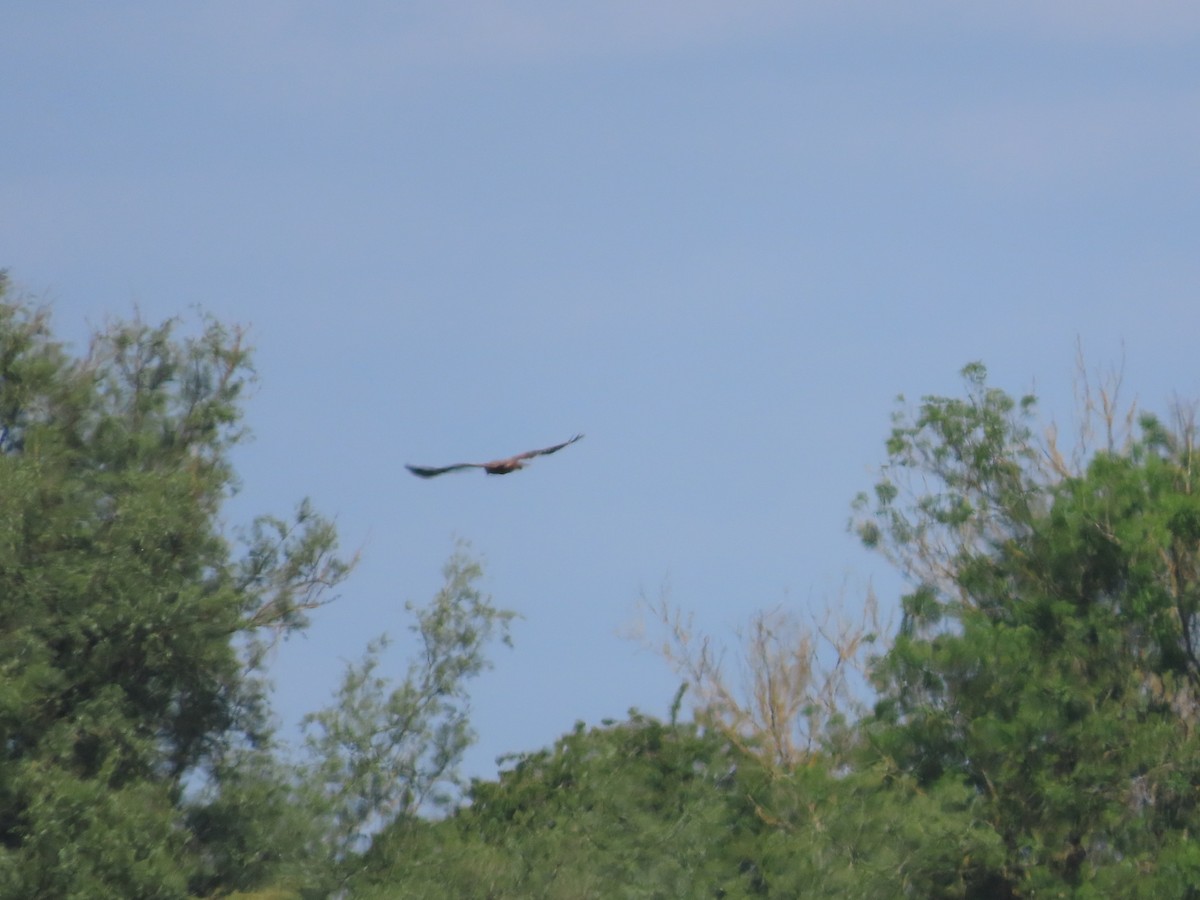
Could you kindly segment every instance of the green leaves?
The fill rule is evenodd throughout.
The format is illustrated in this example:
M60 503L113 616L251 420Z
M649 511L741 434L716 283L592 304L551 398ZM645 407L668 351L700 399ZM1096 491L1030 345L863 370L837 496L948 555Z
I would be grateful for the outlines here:
M985 367L973 362L961 371L967 390L966 399L926 396L914 413L901 406L893 416L893 427L886 444L889 458L871 495L858 495L852 526L866 547L883 552L917 587L912 613L901 627L926 632L941 620L922 600L932 592L940 604L972 602L962 591L958 571L995 547L1026 534L1040 509L1041 488L1047 481L1042 455L1033 442L1030 420L1036 403L1032 396L1017 402L1003 392L987 386Z
M1144 888L1156 873L1155 854L1198 825L1196 799L1177 785L1200 778L1196 739L1196 600L1200 595L1198 507L1190 479L1192 432L1173 433L1146 416L1140 440L1096 454L1079 473L1042 469L1025 416L1034 406L985 386L983 367L969 366L967 399L926 398L913 418L900 414L888 445L890 459L872 513L860 499L860 536L891 555L918 585L905 599L901 636L875 671L883 695L871 733L873 746L928 790L954 783L978 792L984 814L1007 847L997 875L1024 893L1082 890L1092 883L1130 886L1128 860L1138 858ZM895 473L906 473L907 492L894 488Z
M666 725L633 712L627 722L587 730L581 722L551 748L511 758L498 783L474 782L469 793L470 804L429 832L403 820L380 835L367 859L368 867L354 884L355 896L393 896L458 897L700 896L744 889L752 862L741 855L744 848L734 828L738 771L726 742L693 726Z
M240 617L229 628L246 634L249 668L259 668L267 649L282 636L307 627L309 612L335 599L328 593L348 577L358 557L346 561L337 555L337 535L332 523L315 512L307 499L299 504L290 522L270 515L257 517L242 541L246 551L229 574L230 582L224 586L237 598Z
M171 794L161 786L144 781L116 787L104 781L82 777L55 766L23 767L18 776L22 784L24 805L19 845L7 848L0 858L0 894L15 897L66 897L79 898L124 896L186 897L187 868L180 865L186 836L175 827L177 821Z
M253 646L261 629L303 626L300 611L346 574L349 565L336 557L333 528L305 507L297 528L263 554L262 542L239 560L222 532L218 513L234 482L227 451L241 437L239 397L252 375L240 332L205 319L197 336L177 337L181 324L112 323L95 335L84 358L72 358L52 339L46 311L0 295L0 597L0 872L0 892L7 896L182 896L199 861L185 825L184 786L213 775L227 745L260 739L266 729L260 687L241 660L242 637Z
M361 848L369 833L398 820L408 820L422 811L445 808L454 796L448 791L458 785L457 765L475 736L470 728L467 683L492 665L485 652L494 639L510 645L509 628L515 613L495 608L476 585L483 572L461 546L444 568L445 585L427 607L407 606L417 619L411 627L419 646L404 679L395 686L377 673L382 655L390 643L385 635L372 642L360 663L348 667L334 706L306 717L307 748L313 761L305 776L316 806L327 819L331 858L338 860Z

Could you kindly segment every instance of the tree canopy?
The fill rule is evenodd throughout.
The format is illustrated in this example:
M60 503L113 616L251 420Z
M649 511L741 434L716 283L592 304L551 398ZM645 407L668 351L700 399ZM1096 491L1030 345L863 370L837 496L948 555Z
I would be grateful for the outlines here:
M867 732L877 753L922 785L962 783L982 799L984 814L1006 849L993 877L1013 896L1068 889L1098 896L1181 895L1200 881L1199 857L1187 837L1196 822L1197 744L1197 614L1200 601L1200 501L1194 492L1195 430L1186 409L1176 410L1174 429L1146 413L1125 440L1093 454L1077 471L1067 467L1053 443L1036 444L1029 423L1032 399L1019 403L985 384L982 366L967 368L967 399L926 398L915 418L898 422L889 442L889 464L875 490L876 504L859 523L863 539L901 559L915 586L903 599L904 620L892 648L875 669L881 698ZM908 474L928 487L909 493L897 484Z
M463 783L457 767L472 738L468 684L488 671L492 645L509 642L513 615L481 591L481 566L461 547L444 566L445 585L428 604L409 604L417 650L396 683L380 675L387 635L368 645L325 707L307 716L304 744L289 750L272 731L265 668L272 642L309 626L308 612L331 600L355 561L339 553L334 527L302 499L290 516L263 515L236 532L222 524L221 506L238 486L229 451L245 436L240 404L255 375L243 332L215 321L111 322L76 356L53 337L48 312L0 284L0 897L773 897L1200 897L1200 855L1191 838L1200 825L1200 527L1194 418L1185 406L1164 417L1119 413L1109 392L1083 413L1099 415L1103 446L1066 452L1037 419L1037 401L992 387L981 363L965 367L963 395L899 403L876 484L855 501L854 527L862 542L885 555L907 579L895 630L881 624L871 599L863 616L806 619L780 608L753 618L736 683L717 645L665 600L651 609L667 634L665 656L683 681L668 722L631 711L625 720L576 725L549 748L506 758L498 778Z
M1176 409L1171 427L1152 415L1130 416L1128 433L1119 439L1110 402L1098 408L1108 438L1104 447L1067 462L1052 430L1039 434L1035 397L1015 397L989 385L983 365L964 368L964 397L927 397L914 407L900 401L877 484L856 502L855 529L866 544L884 553L909 580L896 633L876 642L875 621L817 621L807 633L796 619L769 613L755 617L746 643L744 693L727 679L718 648L664 601L653 610L668 633L667 659L700 690L695 722L662 724L634 714L627 723L589 731L579 727L550 751L521 757L497 782L474 785L469 808L423 832L390 830L373 849L367 880L383 896L791 896L870 897L1195 896L1200 888L1200 856L1189 839L1197 825L1197 605L1200 601L1200 503L1194 495L1195 431L1187 409ZM419 884L426 853L460 877L444 892L397 887ZM848 692L845 664L867 673L875 696L866 709Z
M254 674L263 640L305 626L304 611L322 602L348 571L329 523L303 504L291 520L262 517L239 544L222 531L216 513L236 484L228 451L243 436L239 400L253 374L242 332L206 319L197 335L177 338L178 321L152 326L138 320L112 324L95 335L85 355L72 358L50 332L48 311L9 294L0 297L0 596L0 685L0 766L0 894L7 896L163 896L185 893L190 874L182 804L189 780L210 776L236 745L261 741L267 733L262 685Z
M299 765L280 752L272 734L263 669L265 651L275 640L308 626L307 612L330 600L354 562L338 554L334 527L302 500L291 517L261 516L240 533L228 533L218 514L237 484L228 451L245 435L239 403L254 374L242 331L207 318L188 336L182 323L113 322L94 335L85 355L73 356L52 336L48 311L18 296L0 279L0 722L0 897L169 897L251 886L295 869L304 856L335 859L333 831L350 827L346 810L332 810L330 796L348 797L364 792L365 775L336 770L346 745L346 721L365 729L384 716L405 721L407 732L375 742L385 757L403 748L411 763L358 807L365 814L395 815L388 798L452 781L471 732L460 705L464 681L488 667L483 647L495 636L505 637L510 614L493 608L475 586L479 567L460 554L447 566L447 586L429 609L414 609L426 655L384 710L363 686L363 667L350 672L339 710L313 713L325 732L314 744L314 761ZM352 742L345 765L359 765Z

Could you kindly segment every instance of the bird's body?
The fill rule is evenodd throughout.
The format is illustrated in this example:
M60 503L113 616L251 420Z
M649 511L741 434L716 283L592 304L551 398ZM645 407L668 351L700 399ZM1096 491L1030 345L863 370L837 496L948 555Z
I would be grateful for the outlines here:
M487 474L496 475L509 474L525 467L526 461L538 456L552 454L582 438L583 434L578 434L565 442L549 447L517 454L506 458L480 463L460 463L442 467L421 467L406 464L406 468L415 475L424 478L428 478L454 471L470 468L482 468Z

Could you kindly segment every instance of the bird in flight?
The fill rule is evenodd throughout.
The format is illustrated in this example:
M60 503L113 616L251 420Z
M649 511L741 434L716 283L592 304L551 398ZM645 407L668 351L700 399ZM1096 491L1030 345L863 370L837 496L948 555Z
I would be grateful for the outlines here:
M577 434L565 442L549 447L517 454L513 456L484 463L460 463L442 467L421 467L406 464L406 468L415 475L424 478L429 478L453 471L470 468L482 468L487 474L500 475L511 473L525 467L526 461L538 456L551 454L581 439L585 435Z

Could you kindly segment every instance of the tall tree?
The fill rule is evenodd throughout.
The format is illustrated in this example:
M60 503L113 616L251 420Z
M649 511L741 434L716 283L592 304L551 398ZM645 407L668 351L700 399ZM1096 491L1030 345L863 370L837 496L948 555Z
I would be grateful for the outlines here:
M370 835L393 822L447 809L461 783L457 767L475 735L470 725L468 682L492 666L486 650L494 639L510 646L509 628L515 613L495 607L477 585L483 570L461 545L444 567L444 586L427 606L406 605L417 621L409 627L417 640L417 651L398 685L378 673L382 653L391 643L386 633L370 643L361 662L348 666L333 706L304 717L309 764L303 774L312 807L326 822L324 833L327 850L336 863L369 846Z
M181 323L114 322L95 335L85 355L74 357L52 335L47 311L12 293L6 280L0 282L0 668L0 896L182 896L193 868L194 848L184 822L184 793L188 780L210 774L233 748L265 737L262 688L252 674L264 639L305 626L304 611L325 601L346 572L331 525L302 503L294 520L260 519L239 547L224 533L217 513L236 485L228 451L243 435L239 402L252 371L243 333L207 319L195 336L176 337Z
M370 849L379 830L419 828L421 820L447 811L459 797L461 758L474 737L469 720L469 681L492 666L487 652L493 639L508 644L512 612L496 608L478 586L483 569L461 545L444 567L445 583L428 604L407 604L417 645L404 678L396 684L380 672L385 650L392 645L386 634L369 643L361 661L348 666L332 705L304 718L305 757L295 762L280 748L269 745L241 746L224 755L215 778L190 806L189 825L203 848L203 870L193 880L193 889L205 896L219 890L244 890L269 885L283 897L321 898L339 894L364 866L363 851Z
M876 671L882 695L870 736L883 761L922 786L963 784L984 801L981 812L1006 849L988 877L994 896L1083 891L1096 896L1186 896L1200 884L1200 856L1188 837L1200 823L1194 785L1200 782L1200 746L1197 742L1200 618L1200 500L1195 493L1195 431L1186 415L1170 430L1152 416L1142 416L1140 431L1121 447L1112 443L1072 471L1052 446L1038 444L1032 428L1032 397L1019 402L987 384L982 365L966 368L967 399L926 397L914 415L900 413L888 444L889 462L871 500L861 498L860 534L869 545L884 548L913 579L900 634Z

